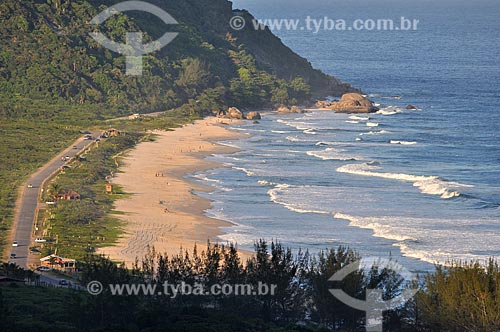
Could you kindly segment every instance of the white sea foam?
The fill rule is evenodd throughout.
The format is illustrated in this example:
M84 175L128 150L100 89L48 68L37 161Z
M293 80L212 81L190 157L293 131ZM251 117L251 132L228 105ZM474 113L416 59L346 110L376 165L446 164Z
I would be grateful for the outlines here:
M473 221L469 219L438 219L386 216L373 216L367 217L355 216L343 213L334 213L333 218L348 220L351 226L373 230L374 236L396 241L395 246L399 247L404 256L418 259L432 263L446 264L451 260L481 260L486 261L490 255L485 253L498 251L498 244L500 240L500 235L496 230L495 226L490 219ZM444 231L441 229L445 225L453 225Z
M316 135L317 135L317 132L312 128L308 129L307 129L303 131L305 134Z
M392 132L384 130L379 130L381 131L371 131L364 133L360 133L359 136L370 135L377 135L388 134L392 134Z
M205 174L198 174L194 175L194 177L200 180L208 182L221 183L221 181L220 180L208 178Z
M338 145L341 143L337 142L331 142L321 141L319 142L318 142L314 145L318 146L333 145Z
M376 114L387 115L393 115L398 114L403 112L404 111L400 108L396 106L388 106L384 108L383 108L376 112Z
M391 226L387 225L377 222L378 218L365 218L355 217L348 215L340 213L335 213L333 217L339 219L349 220L351 226L355 226L361 228L368 229L372 229L374 232L374 236L388 239L398 241L406 241L410 240L415 241L418 239L407 235L401 234L397 234L393 232L393 228Z
M353 115L354 116L350 116L349 119L353 120L364 121L368 121L369 119L369 117L364 117Z
M246 168L233 166L232 168L238 170L243 171L247 176L251 176L255 175L255 173L247 169Z
M240 149L241 147L233 142L223 141L221 142L216 143L220 145L221 145L235 148Z
M359 124L360 122L361 121L347 120L344 122L354 124Z
M367 121L366 126L371 127L378 127L379 125L379 123L373 122L368 122Z
M312 138L303 138L296 136L287 136L286 139L291 142L315 142L318 141Z
M410 141L406 141L394 140L390 140L390 144L408 145L416 145L417 143L418 142Z
M291 131L287 131L275 130L271 130L272 133L278 133L280 134L291 133Z
M316 151L309 151L308 150L307 155L312 156L319 158L323 160L336 160L345 161L358 160L362 160L363 158L359 156L357 156L351 155L345 152L347 151L343 149L329 148L324 149L326 150Z
M305 130L316 129L318 128L311 123L299 121L285 121L280 119L277 121L284 124L287 126L295 128L298 130Z
M270 196L270 200L275 203L283 206L289 210L299 213L310 213L325 214L329 214L329 212L325 211L311 209L307 207L305 203L303 207L300 203L293 204L285 201L280 196L288 189L293 187L294 191L300 192L300 187L294 187L290 185L286 184L278 184L273 188L268 191L268 195Z
M257 182L261 185L266 186L275 186L278 184L271 182L270 182L266 180L260 180Z
M217 213L212 213L211 217L219 219L228 221L236 225L229 227L223 227L223 229L226 233L219 236L219 238L224 242L241 245L252 245L255 240L256 229L253 227L236 223L232 221L226 219L222 219L218 217Z
M285 138L287 139L287 140L291 142L304 142L304 140L294 136L289 136Z
M468 188L474 186L444 180L436 176L422 176L399 173L387 173L376 171L382 169L378 166L370 165L366 164L350 164L342 166L336 169L338 172L364 176L376 177L381 178L397 180L407 182L412 182L415 187L419 188L422 193L432 195L438 195L445 199L460 196L459 188Z
M377 114L388 115L394 115L399 113L401 112L393 111L380 110L376 112Z

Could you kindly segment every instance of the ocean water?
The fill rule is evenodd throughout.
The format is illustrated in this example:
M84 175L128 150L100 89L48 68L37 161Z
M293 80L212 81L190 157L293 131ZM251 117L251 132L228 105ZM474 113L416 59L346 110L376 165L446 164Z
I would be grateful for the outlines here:
M195 179L216 186L216 191L204 195L215 201L208 215L233 222L234 226L225 228L221 241L235 241L240 247L252 249L255 239L276 239L291 247L314 251L347 244L365 256L393 256L406 266L416 270L430 270L434 262L445 263L450 260L500 258L500 33L500 4L496 1L461 2L457 1L319 1L277 0L273 1L235 0L235 7L248 9L259 18L283 18L328 17L336 19L397 18L402 16L421 20L417 31L321 31L316 34L309 31L274 31L289 47L309 60L315 67L363 89L382 109L380 113L367 115L349 115L318 111L304 114L266 115L259 124L245 123L234 128L252 135L247 139L222 143L241 148L241 153L210 158L223 163L225 167L197 174ZM418 110L404 110L407 104L417 105Z

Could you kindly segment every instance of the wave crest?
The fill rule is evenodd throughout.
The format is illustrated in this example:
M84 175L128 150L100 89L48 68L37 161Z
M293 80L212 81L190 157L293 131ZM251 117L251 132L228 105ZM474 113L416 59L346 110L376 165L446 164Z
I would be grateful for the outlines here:
M359 160L363 160L363 158L359 156L350 155L346 153L346 150L342 149L331 148L327 148L321 151L309 151L308 150L307 155L312 156L319 158L323 160L335 160L346 161Z
M350 164L337 168L338 172L364 176L375 177L396 180L407 182L412 182L414 187L420 188L421 194L438 195L443 199L447 199L460 196L461 194L458 190L461 188L469 188L474 186L449 181L442 179L437 176L424 176L399 173L391 173L377 172L381 168L378 166L363 164Z

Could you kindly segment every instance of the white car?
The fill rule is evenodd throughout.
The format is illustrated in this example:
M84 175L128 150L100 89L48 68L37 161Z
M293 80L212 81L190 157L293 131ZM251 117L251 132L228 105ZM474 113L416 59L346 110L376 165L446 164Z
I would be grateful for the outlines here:
M35 238L35 243L43 243L47 242L47 240L43 238Z
M40 266L35 270L42 272L46 272L51 271L51 268L44 266Z
M18 247L19 245L17 241L13 241L12 246L14 247Z

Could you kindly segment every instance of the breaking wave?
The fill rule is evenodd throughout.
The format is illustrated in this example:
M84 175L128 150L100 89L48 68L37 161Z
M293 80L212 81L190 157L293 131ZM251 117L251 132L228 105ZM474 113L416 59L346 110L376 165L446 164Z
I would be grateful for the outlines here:
M318 151L309 151L308 150L307 155L312 156L319 158L323 160L335 160L346 161L359 160L363 160L363 158L358 156L351 155L345 152L347 151L343 149L329 148L324 149L326 150Z
M474 186L449 181L442 179L437 176L423 176L400 173L386 173L376 171L382 169L378 166L364 164L350 164L342 166L336 169L338 172L351 174L397 180L407 182L412 182L414 187L420 188L421 193L432 195L439 195L441 198L446 199L457 197L461 195L461 194L458 190L462 188L469 188Z

